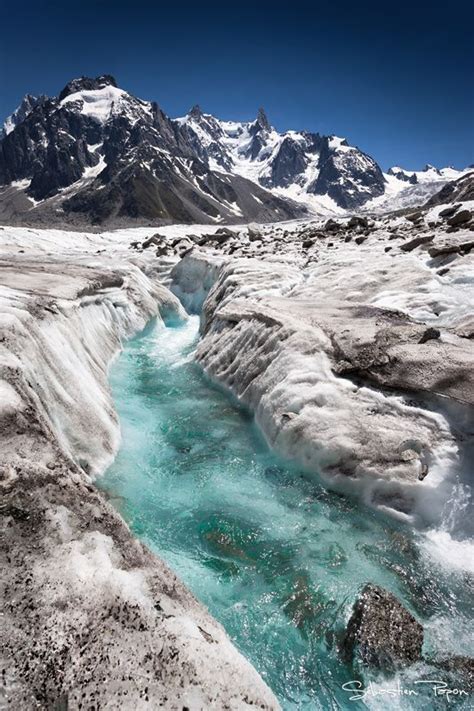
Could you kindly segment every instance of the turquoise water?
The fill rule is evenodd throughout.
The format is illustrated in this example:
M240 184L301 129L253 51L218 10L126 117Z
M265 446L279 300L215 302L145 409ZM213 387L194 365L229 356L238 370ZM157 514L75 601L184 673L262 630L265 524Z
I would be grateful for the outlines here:
M135 533L169 564L225 628L240 650L249 658L278 697L284 709L331 709L376 707L376 701L351 702L341 684L359 677L338 658L337 642L360 587L370 580L391 590L428 625L427 646L436 649L437 636L447 620L454 625L454 652L465 634L464 610L469 609L468 590L464 576L445 575L427 564L413 534L395 522L385 520L353 501L325 490L315 481L272 454L254 425L252 416L206 379L191 358L198 331L198 317L191 317L188 323L168 326L153 324L139 337L130 342L111 370L111 384L122 427L123 443L115 463L98 482L108 493ZM427 708L425 700L404 702L400 708ZM445 708L440 700L432 699L432 708Z

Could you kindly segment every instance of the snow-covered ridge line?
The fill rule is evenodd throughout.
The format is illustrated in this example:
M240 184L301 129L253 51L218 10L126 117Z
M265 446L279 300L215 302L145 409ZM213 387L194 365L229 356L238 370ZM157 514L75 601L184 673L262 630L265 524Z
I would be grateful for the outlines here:
M141 260L141 269L131 258L91 254L87 240L82 240L84 251L60 256L30 251L28 256L5 251L1 261L0 428L2 511L5 525L2 564L4 583L4 695L13 708L30 707L32 699L43 708L66 702L70 707L98 705L129 710L147 704L156 709L170 699L181 707L239 709L250 707L278 709L278 703L257 673L232 645L221 626L197 602L165 564L134 539L125 523L92 484L89 474L97 474L111 461L119 442L119 428L107 382L108 366L124 340L142 329L151 317L186 316L177 299L159 283L156 260Z
M205 223L271 222L308 216L346 214L362 207L376 213L424 203L444 185L464 173L448 168L439 170L430 166L413 174L397 166L384 174L374 158L342 137L303 130L276 131L261 108L253 121L224 121L204 112L196 105L184 118L172 119L153 101L144 101L118 87L113 76L105 75L94 78L83 77L70 81L56 97L27 97L6 125L0 140L0 222L11 224L74 226L105 225L117 227L143 220L148 224Z

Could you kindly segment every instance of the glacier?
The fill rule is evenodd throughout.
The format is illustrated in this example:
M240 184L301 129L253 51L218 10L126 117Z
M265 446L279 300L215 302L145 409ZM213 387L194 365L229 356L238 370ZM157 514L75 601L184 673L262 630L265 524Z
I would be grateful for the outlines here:
M73 235L74 248L69 248L70 233L46 233L2 229L0 390L2 517L3 528L2 581L6 601L3 618L4 700L17 708L33 701L40 706L95 704L131 710L146 702L155 708L173 698L173 704L193 708L279 708L276 698L218 625L165 564L132 536L128 527L92 482L112 461L120 442L119 425L108 386L108 368L125 340L144 328L151 319L187 319L180 302L159 282L155 259L134 257L123 240ZM28 256L18 245L28 241Z
M184 225L118 230L100 233L8 227L0 228L1 298L0 380L3 508L8 558L4 562L6 593L6 690L17 706L34 694L39 703L76 703L80 689L88 701L101 699L124 708L139 707L146 695L155 705L170 697L191 708L256 705L278 709L276 698L217 623L161 560L135 538L114 507L93 483L113 461L120 444L120 428L108 381L109 367L126 341L156 319L158 323L186 321L189 313L200 314L200 337L193 357L208 377L249 410L269 446L315 481L420 533L426 553L446 569L466 571L465 556L472 551L472 408L474 400L472 339L474 294L471 213L473 202L462 204L468 215L457 227L447 224L442 204L411 214L238 226L226 231L216 225ZM119 662L123 659L135 683L122 675Z

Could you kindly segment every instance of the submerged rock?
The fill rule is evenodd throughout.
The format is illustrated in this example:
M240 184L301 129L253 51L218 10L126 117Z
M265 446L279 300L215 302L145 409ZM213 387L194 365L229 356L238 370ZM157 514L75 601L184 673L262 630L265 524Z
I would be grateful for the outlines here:
M392 670L396 668L409 665L422 659L423 627L393 594L376 585L368 584L364 588L354 606L352 615L348 623L341 647L342 657L349 663L357 658L365 665L386 670Z

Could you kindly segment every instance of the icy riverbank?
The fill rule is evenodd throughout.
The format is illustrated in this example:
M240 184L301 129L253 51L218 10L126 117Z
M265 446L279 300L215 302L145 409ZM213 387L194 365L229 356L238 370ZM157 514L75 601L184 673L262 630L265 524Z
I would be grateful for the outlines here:
M124 340L142 329L151 318L186 318L179 301L157 280L163 273L163 262L129 255L127 241L103 239L100 248L105 253L95 254L100 238L60 233L27 234L28 230L2 230L1 284L0 407L2 518L4 537L2 553L4 687L2 704L27 708L77 708L95 706L126 709L163 706L167 708L278 708L277 701L248 662L234 648L225 633L168 568L133 537L123 521L92 483L90 476L100 473L111 461L119 444L119 428L107 382L108 366Z
M322 477L333 489L359 496L367 504L417 526L440 526L448 518L457 519L456 493L471 481L469 454L472 446L473 348L468 329L473 317L473 258L471 254L426 258L426 242L434 250L448 239L460 243L472 233L450 238L442 229L428 236L425 222L414 231L419 244L406 249L414 230L411 221L397 217L377 224L356 240L332 236L317 228L302 230L297 224L283 235L263 229L257 241L254 232L235 249L191 252L173 269L171 289L178 294L186 290L186 304L201 299L206 287L209 293L203 307L197 358L207 373L250 407L269 444L283 455ZM215 274L214 284L209 285L209 274ZM191 281L196 293L188 293Z

